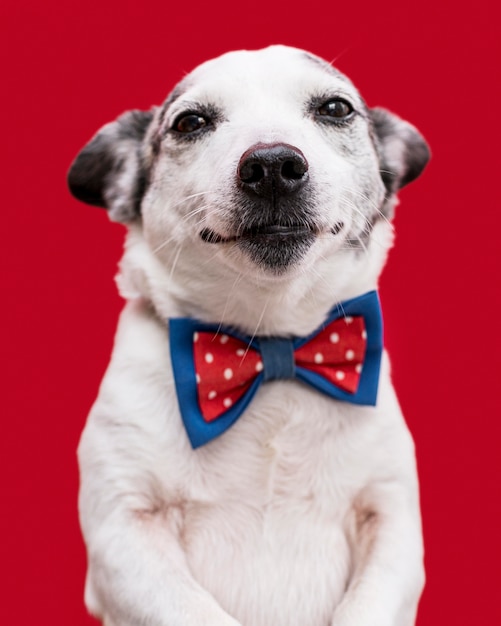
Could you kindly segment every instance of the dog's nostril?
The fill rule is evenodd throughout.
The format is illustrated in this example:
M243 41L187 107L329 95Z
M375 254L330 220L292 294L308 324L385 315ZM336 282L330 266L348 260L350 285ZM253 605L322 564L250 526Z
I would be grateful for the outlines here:
M302 160L299 159L295 160L289 160L284 162L281 169L281 175L284 179L289 180L299 180L303 177L307 170L306 162Z
M241 167L240 172L240 178L242 182L247 184L256 183L262 180L265 176L265 172L263 167L258 163L246 163Z

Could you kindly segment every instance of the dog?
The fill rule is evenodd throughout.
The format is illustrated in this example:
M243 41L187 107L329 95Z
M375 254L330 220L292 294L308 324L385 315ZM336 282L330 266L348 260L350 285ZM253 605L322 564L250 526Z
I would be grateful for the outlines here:
M377 282L393 240L392 222L399 189L419 176L429 159L429 148L416 128L384 109L368 107L350 80L327 62L303 50L275 45L260 51L234 51L200 65L176 86L163 105L147 111L129 111L101 129L76 157L68 174L69 190L81 201L106 209L111 220L126 224L127 235L117 283L126 303L121 315L111 361L77 449L81 476L79 514L89 557L84 600L89 611L108 626L413 626L424 579L422 536L414 446L392 386L387 353L378 349L379 325L356 311L367 298L377 308ZM339 343L338 329L355 322L362 324L355 334L365 342L354 366L355 350L347 349L334 377L353 380L352 389L310 385L306 368L294 361L298 343L313 336ZM226 383L252 358L253 383L238 382L232 392L198 391L225 342L232 347L232 363L219 365ZM174 362L182 334L199 341L198 323L205 342L198 354L191 343L181 365ZM362 355L371 353L372 375L366 374ZM312 367L321 368L324 354L315 351ZM214 413L200 419L202 400ZM240 415L225 416L240 404ZM249 397L230 395L243 390Z

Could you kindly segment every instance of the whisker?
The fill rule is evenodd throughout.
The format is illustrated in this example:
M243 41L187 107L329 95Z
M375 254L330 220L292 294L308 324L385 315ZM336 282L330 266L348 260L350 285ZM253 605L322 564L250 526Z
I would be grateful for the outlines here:
M261 313L255 328L244 353L241 360L241 365L251 347L252 342L258 333L259 327L263 319L271 296L269 296L264 305Z
M209 207L212 206L209 204L204 204L191 211L184 216L183 217L183 221L187 221L196 215L204 211ZM210 213L211 214L218 211L219 210L218 208L214 208Z
M228 293L227 296L219 325L217 331L219 333L223 324L224 319L228 308L231 296L239 282L242 280L244 274L240 273L237 276Z
M351 187L346 186L342 186L338 188L338 193L342 194L345 193L359 198L368 204L374 212L386 222L390 227L390 228L394 229L394 225L392 223L388 218L381 210L381 205L378 205L371 197L364 193ZM350 198L348 197L344 196L338 199L339 204L350 202ZM330 186L326 183L324 183L325 188L330 188ZM350 206L356 206L354 203Z
M330 289L331 286L327 279L319 272L315 268L309 267L307 272L306 268L303 273L305 274L310 273L314 275L325 287L325 288ZM312 295L315 296L314 286L311 281L308 284L309 290ZM324 256L320 256L321 260L326 260Z
M176 240L174 236L171 236L165 241L154 249L152 250L153 254L156 254L158 252L170 243Z
M183 198L177 202L173 204L170 208L175 208L180 205L184 203L197 197L203 196L212 193L211 190L207 190L209 191L203 191L191 194Z
M345 199L345 203L349 206L349 208L362 217L363 221L364 221L361 233L371 236L371 241L374 241L378 245L384 247L384 244L377 240L372 234L372 229L371 225L366 216L356 205L347 199ZM354 234L355 237L360 243L366 252L368 252L367 248L363 242L359 234ZM393 230L393 226L390 222L390 225Z
M352 46L349 46L345 48L339 53L330 61L329 60L329 65L333 66L339 59L349 52L351 52L351 50Z
M172 281L174 271L178 262L181 251L183 245L181 242L178 247L174 258L170 273L169 274L169 280Z
M203 205L199 207L185 216L182 220L186 220L206 210L210 205ZM202 218L202 219L195 223L195 227L197 228L203 224L207 217L216 213L221 209L216 207L211 211L207 212ZM156 247L153 251L154 254L158 252L170 243L175 240L175 236L171 235L168 239Z

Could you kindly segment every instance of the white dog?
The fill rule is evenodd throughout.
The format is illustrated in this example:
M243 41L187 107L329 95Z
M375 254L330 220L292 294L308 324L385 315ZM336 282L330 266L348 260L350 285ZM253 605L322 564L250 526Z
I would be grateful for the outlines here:
M111 219L126 223L128 232L118 283L125 301L111 361L78 448L81 471L80 515L89 561L85 598L89 610L109 626L412 626L424 580L418 488L413 445L392 387L387 356L381 358L376 284L393 239L391 221L397 190L421 174L430 153L415 128L383 109L368 109L349 79L321 59L297 49L277 46L258 51L230 53L204 64L183 79L163 105L148 112L131 111L100 130L74 161L68 185L79 200L107 208ZM310 351L312 374L308 375L302 352ZM303 343L321 335L323 349ZM202 347L181 349L185 336ZM329 349L343 351L336 363ZM358 311L367 301L373 313Z

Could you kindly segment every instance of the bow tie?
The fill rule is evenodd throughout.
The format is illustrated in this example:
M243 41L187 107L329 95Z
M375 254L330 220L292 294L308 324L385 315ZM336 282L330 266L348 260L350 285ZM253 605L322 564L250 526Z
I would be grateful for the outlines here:
M176 318L169 320L171 357L180 412L193 449L203 445L224 432L238 419L250 402L261 384L274 380L296 379L335 399L363 405L375 405L376 401L382 345L382 319L378 295L374 290L361 296L341 303L334 307L323 324L306 338L268 337L250 337L218 325L206 324L190 318Z

